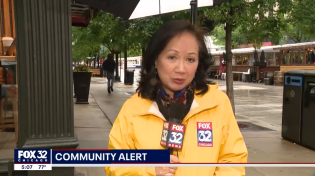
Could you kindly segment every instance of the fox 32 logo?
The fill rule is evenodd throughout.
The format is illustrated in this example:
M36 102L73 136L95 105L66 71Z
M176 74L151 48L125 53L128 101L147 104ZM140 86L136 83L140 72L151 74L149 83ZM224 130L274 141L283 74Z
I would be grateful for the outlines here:
M50 150L40 149L36 150L28 149L15 149L15 163L50 163Z

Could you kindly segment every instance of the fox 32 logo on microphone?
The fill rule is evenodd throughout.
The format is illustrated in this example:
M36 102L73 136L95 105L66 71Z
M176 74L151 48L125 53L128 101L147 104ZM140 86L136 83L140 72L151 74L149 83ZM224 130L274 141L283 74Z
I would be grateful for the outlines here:
M49 149L15 149L15 153L14 160L15 163L35 163L33 164L42 163L50 163L51 161L51 157L50 159L51 154L51 150Z
M181 124L171 123L170 126L170 130L169 134L167 147L171 148L175 148L180 149L182 148L184 135L185 131L185 125Z

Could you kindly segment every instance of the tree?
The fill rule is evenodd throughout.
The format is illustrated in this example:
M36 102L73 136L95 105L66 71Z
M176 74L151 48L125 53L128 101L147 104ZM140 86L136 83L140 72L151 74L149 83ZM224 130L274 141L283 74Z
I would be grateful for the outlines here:
M314 22L315 20L314 8L315 8L314 2L311 0L295 0L290 4L289 9L289 14L288 12L285 20L287 24L288 24L286 29L285 32L289 37L297 43L303 42L307 42L311 39L315 37L313 30L315 26Z
M234 28L232 32L232 48L237 48L242 44L247 44L248 42L243 32L240 27L236 27L238 28ZM212 32L210 34L215 40L214 39L214 44L224 46L225 44L225 35L224 25L220 24L221 25L216 26Z
M90 56L91 56L97 52L100 48L98 41L94 40L90 40L90 39L95 37L95 36L90 29L91 28L85 27L72 27L72 51L73 61L80 61L88 59L86 58Z
M167 22L172 20L183 19L189 20L189 10L184 10L186 11L182 11L166 14L155 16L151 16L143 18L131 20L129 24L128 32L126 33L127 37L126 36L128 43L128 49L131 51L141 51L141 53L144 51L147 44L155 31L162 25Z
M114 15L101 11L96 18L92 20L89 26L87 27L91 29L91 30L94 35L93 38L89 38L96 41L100 45L104 45L110 52L114 52L116 50L121 50L121 46L123 42L123 36L125 32L124 25L124 21L120 18L114 16Z
M210 19L214 20L216 24L224 26L225 34L225 47L227 58L226 73L227 71L226 78L227 94L231 102L232 108L235 113L234 98L233 84L232 63L232 51L233 41L232 39L233 35L233 31L239 30L240 33L247 34L244 37L248 43L253 43L255 48L260 48L262 43L264 39L268 37L277 43L284 36L281 32L283 25L282 21L284 12L287 12L288 6L286 6L287 0L257 0L249 2L246 0L231 0L218 6L214 6L205 10L205 15ZM271 15L267 16L268 13L273 10L276 5L280 5L276 15ZM277 29L272 32L269 32L271 27ZM222 30L221 33L222 36Z
M125 29L127 29L126 25L129 23L121 19L103 11L102 11L91 21L89 26L84 28L73 28L73 57L76 60L85 60L89 56L94 58L94 67L97 59L97 64L100 57L103 58L109 53L117 53L121 52L125 42L124 37L126 33ZM105 46L103 48L101 54L101 46Z
M212 7L205 10L205 15L210 19L214 20L217 24L222 25L224 26L225 34L225 46L227 58L226 67L227 74L226 77L226 82L227 90L226 92L230 100L233 110L233 112L235 112L234 101L233 80L232 69L232 34L233 28L237 25L239 18L235 17L238 16L242 16L242 14L248 5L245 1L241 0L234 0L229 2L221 4L222 5Z

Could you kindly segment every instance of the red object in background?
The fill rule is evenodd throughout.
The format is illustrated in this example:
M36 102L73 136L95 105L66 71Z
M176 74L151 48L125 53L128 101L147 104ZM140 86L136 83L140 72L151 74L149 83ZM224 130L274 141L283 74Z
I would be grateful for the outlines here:
M253 44L249 44L245 45L243 44L244 45L239 45L240 48L244 48L253 47ZM263 41L262 46L272 46L273 45L272 42L264 42Z
M103 63L103 59L101 59L99 61L101 65Z
M72 16L72 26L83 27L87 27L90 23L90 19L89 17L81 16L83 17L79 16L81 17L77 16Z

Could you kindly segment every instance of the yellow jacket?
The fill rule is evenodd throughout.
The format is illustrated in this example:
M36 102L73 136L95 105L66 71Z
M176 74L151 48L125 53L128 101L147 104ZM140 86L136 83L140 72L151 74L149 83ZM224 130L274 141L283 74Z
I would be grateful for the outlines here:
M246 163L248 154L246 146L235 119L228 97L222 91L218 90L218 85L209 85L209 91L201 97L195 94L195 98L192 104L190 112L187 114L182 123L186 125L186 129L183 144L183 148L178 153L180 162L185 163ZM109 149L164 149L160 145L160 141L162 132L164 117L160 112L156 103L139 97L135 94L125 102L117 118L114 123L109 136ZM177 176L241 176L245 175L245 167L178 167L175 174ZM108 176L124 175L137 176L155 176L155 167L106 167L105 170ZM198 147L197 122L207 123L211 122L212 126L212 147Z

